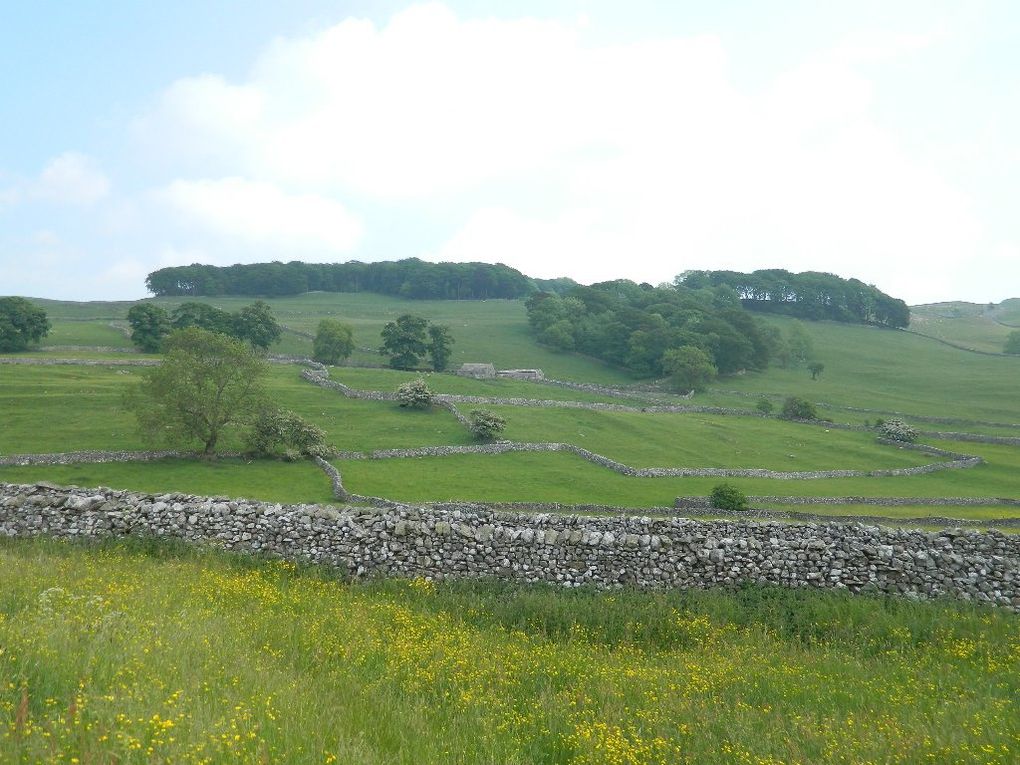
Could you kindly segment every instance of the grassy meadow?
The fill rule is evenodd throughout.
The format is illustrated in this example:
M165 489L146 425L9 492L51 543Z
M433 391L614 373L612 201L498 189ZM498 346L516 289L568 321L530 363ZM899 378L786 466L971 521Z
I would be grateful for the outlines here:
M1020 643L1016 615L947 603L917 603L819 592L750 588L737 591L603 594L494 583L435 584L421 580L344 584L325 571L154 542L124 542L87 546L42 540L0 542L0 757L5 762L153 763L268 762L309 763L557 763L611 765L642 763L1014 763L1020 750Z

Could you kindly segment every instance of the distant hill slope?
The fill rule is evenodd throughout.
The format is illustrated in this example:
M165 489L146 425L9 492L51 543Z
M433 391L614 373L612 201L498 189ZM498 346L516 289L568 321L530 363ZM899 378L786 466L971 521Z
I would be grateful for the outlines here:
M983 304L960 301L954 301L912 306L910 330L979 351L1001 353L1006 339L1011 332L1020 328L1020 298L1011 298L996 304Z

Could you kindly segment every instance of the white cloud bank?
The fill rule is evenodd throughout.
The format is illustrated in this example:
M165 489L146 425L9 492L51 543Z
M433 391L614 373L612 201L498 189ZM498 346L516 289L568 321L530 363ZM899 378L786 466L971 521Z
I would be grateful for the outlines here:
M993 250L969 200L934 167L912 157L909 145L875 118L873 72L888 60L915 54L947 34L888 34L850 39L754 90L737 88L730 76L725 38L711 35L610 45L586 44L583 28L567 22L529 19L466 20L434 2L396 13L385 26L352 18L307 37L276 40L258 60L243 83L210 74L175 81L135 124L135 135L164 160L182 164L196 180L174 180L157 196L187 224L242 243L299 244L304 251L356 254L362 230L354 211L366 205L391 211L396 228L406 212L432 218L447 229L432 242L408 241L385 257L424 255L437 259L502 261L535 275L568 275L584 280L624 277L657 282L688 268L785 268L826 270L863 279L912 301L952 295L967 260L981 269L982 252Z

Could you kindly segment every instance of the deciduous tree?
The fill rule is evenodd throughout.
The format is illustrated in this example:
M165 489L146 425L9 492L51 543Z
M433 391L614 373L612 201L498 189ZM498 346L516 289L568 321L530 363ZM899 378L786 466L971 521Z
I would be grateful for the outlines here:
M15 352L24 350L40 341L50 331L50 323L44 310L23 297L2 297L0 301L0 352Z
M140 303L131 307L127 314L127 319L131 327L131 341L140 350L147 353L157 353L161 351L164 338L169 334L172 328L169 315L165 309L158 305L151 303Z
M382 332L383 342L381 352L390 357L389 363L391 367L399 369L412 369L417 366L421 357L427 352L426 333L428 323L426 319L408 314L405 314L386 324Z
M353 332L350 326L334 319L322 319L318 325L313 344L313 360L326 364L337 364L349 357L354 349Z
M217 445L226 430L249 423L264 406L263 380L268 370L266 362L247 344L222 334L192 327L172 332L163 342L165 355L162 365L147 370L140 386L128 393L126 404L137 416L140 429L150 440L163 440L175 444L201 443L204 458L214 458Z

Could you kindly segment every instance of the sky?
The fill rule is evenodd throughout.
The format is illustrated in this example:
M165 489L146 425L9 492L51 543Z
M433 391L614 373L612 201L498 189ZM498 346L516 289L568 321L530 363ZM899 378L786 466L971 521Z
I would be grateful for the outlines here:
M0 294L82 300L142 298L146 274L164 266L282 261L333 262L401 259L502 262L537 278L568 276L585 283L618 278L661 284L690 269L823 271L860 279L912 304L952 300L991 302L1020 295L1020 3L1004 0L690 2L593 0L390 2L323 0L181 0L171 3L37 1L7 5L0 29Z

